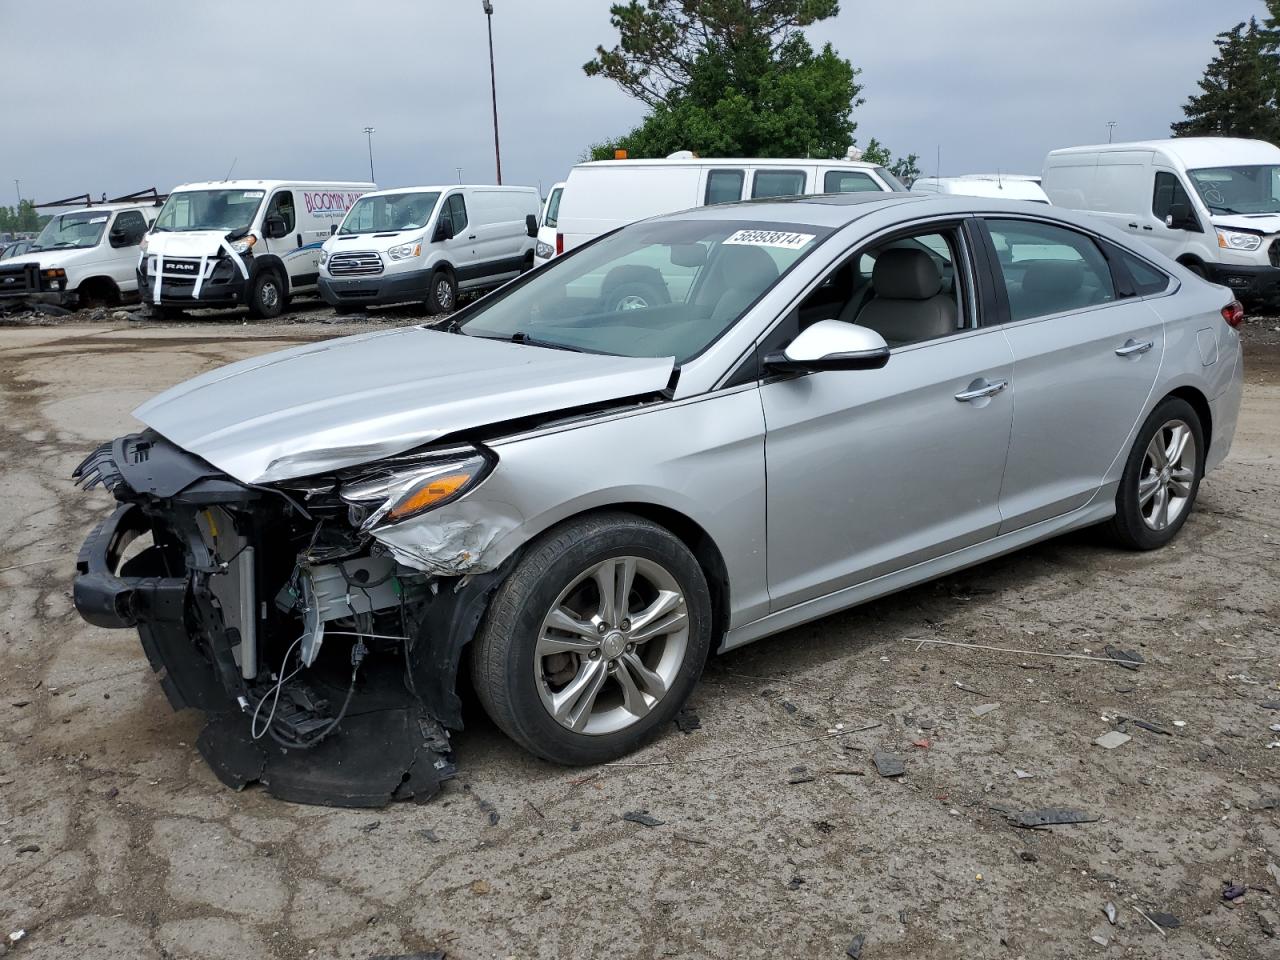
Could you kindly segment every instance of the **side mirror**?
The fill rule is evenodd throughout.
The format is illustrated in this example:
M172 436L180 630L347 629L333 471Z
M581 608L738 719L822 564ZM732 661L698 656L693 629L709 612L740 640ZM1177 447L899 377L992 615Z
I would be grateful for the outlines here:
M1166 226L1170 229L1191 230L1198 229L1198 223L1188 205L1183 203L1175 203L1170 206L1165 222Z
M526 217L526 231L529 238L536 238L538 234L538 221L536 216L529 213Z
M764 365L768 371L783 373L802 373L832 370L862 370L883 368L890 358L890 348L879 333L869 328L835 320L822 320L806 328L784 350L764 357Z
M283 218L276 216L270 216L264 219L264 232L266 237L274 239L283 237L288 232L286 223Z
M338 229L338 223L330 223L330 234L331 236L335 235Z
M453 239L454 233L451 222L444 219L438 220L432 238L432 242L440 242Z

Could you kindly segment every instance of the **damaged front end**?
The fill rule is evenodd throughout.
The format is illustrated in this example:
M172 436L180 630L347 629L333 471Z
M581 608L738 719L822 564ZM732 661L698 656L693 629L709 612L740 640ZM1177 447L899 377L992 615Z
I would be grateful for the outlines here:
M220 780L236 789L257 781L282 800L339 806L376 807L394 799L429 799L455 772L448 730L461 728L461 704L454 688L461 649L474 634L500 572L469 570L466 551L435 568L412 562L413 554L381 542L374 532L461 496L481 481L492 466L491 455L475 446L393 458L366 470L263 485L242 483L149 430L102 445L74 473L85 490L102 483L121 505L87 537L78 557L73 601L85 620L101 627L134 627L174 709L196 708L208 716L197 746Z

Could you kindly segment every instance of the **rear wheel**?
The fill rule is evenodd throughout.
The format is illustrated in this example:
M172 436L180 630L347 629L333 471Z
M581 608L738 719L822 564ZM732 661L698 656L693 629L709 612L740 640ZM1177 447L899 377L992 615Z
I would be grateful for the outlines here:
M453 275L449 271L441 269L435 272L431 278L426 306L428 314L438 315L450 312L455 308L457 299L457 288Z
M251 315L260 319L272 319L282 314L286 301L286 294L279 276L274 270L266 269L259 273L253 281L248 304Z
M1191 512L1203 473L1205 450L1203 427L1195 410L1182 398L1168 397L1157 406L1138 433L1117 492L1116 514L1111 523L1111 532L1120 543L1134 549L1147 550L1159 548L1172 540Z
M530 752L549 760L568 765L599 763L622 756L651 739L671 720L692 691L709 649L711 624L710 598L703 572L686 546L666 529L630 514L607 514L572 522L535 543L496 593L472 653L473 681L485 710L505 733Z

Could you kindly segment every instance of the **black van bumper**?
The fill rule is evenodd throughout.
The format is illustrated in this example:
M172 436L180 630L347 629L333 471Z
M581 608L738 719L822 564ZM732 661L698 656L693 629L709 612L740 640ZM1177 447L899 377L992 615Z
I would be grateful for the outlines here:
M432 271L422 270L388 276L375 276L345 279L334 279L321 275L318 282L320 294L326 303L334 307L349 306L380 305L405 302L425 302L429 296Z

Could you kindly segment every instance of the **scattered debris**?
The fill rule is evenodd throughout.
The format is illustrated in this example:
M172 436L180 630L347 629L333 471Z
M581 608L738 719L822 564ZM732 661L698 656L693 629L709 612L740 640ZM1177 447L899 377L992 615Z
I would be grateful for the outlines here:
M691 708L685 707L680 710L675 717L674 722L677 727L682 733L689 734L701 728L701 721L699 715Z
M923 738L912 741L912 746L923 749L928 749L931 745L931 741Z
M748 757L756 757L765 752L847 736L881 727L882 723L876 722L859 727L841 730L839 732L761 746L753 749L685 759L670 759L654 761L613 761L603 765L607 767L653 767L692 764ZM599 774L593 774L572 783L576 785L596 778Z
M425 828L416 831L417 835L431 843L436 843L440 842L440 838L433 829Z
M791 891L797 891L806 882L804 877L798 876L794 876L787 882L787 889Z
M986 703L971 707L971 713L975 718L983 716L995 710L999 707L999 703Z
M1258 812L1276 809L1280 809L1280 795L1269 797L1249 805L1248 809L1253 812Z
M1106 657L1128 670L1137 670L1140 665L1145 664L1145 659L1135 651L1124 651L1106 644L1103 651Z
M622 816L623 821L632 822L647 827L656 827L664 824L665 822L655 818L649 814L647 810L625 812Z
M1110 941L1105 937L1101 935L1094 935L1090 937L1090 940L1102 947L1107 947Z
M1174 929L1181 926L1181 922L1179 918L1174 915L1163 912L1153 912L1149 915L1148 919L1165 929Z
M34 843L30 843L17 847L17 854L35 853L40 851L40 846Z
M484 879L480 879L473 881L470 885L470 889L472 893L478 896L486 895L490 893L492 889L491 885Z
M1131 739L1130 735L1122 733L1118 731L1111 731L1095 739L1094 743L1099 746L1105 749L1114 749L1130 741Z
M1109 901L1104 904L1103 910L1110 924L1114 926L1117 920L1117 910L1113 902Z
M370 960L446 960L446 954L441 951L430 951L426 952L417 952L410 954L386 955L379 955L371 957Z
M12 702L11 705L16 708L22 708L30 705L30 701L26 700L21 700Z
M374 820L359 827L360 832L371 833L380 827L380 821Z
M1263 701L1259 704L1262 708L1272 710L1280 710L1280 700L1271 700L1269 701Z
M1258 920L1264 935L1270 938L1280 938L1280 915L1273 911L1264 909L1257 912Z
M1023 850L1025 851L1020 851L1019 856L1023 862L1032 863L1038 862L1038 855L1031 851Z
M1013 825L1026 828L1037 828L1058 825L1065 825L1096 822L1101 817L1086 812L1064 808L1041 808L1024 811L1016 811L998 806L991 807L1007 818Z
M1015 777L1020 780L1034 778L1034 774L1024 770L1015 768L1014 771Z
M1186 721L1182 720L1176 720L1172 722L1175 727L1182 728L1187 725Z
M873 762L880 776L887 778L899 777L905 774L905 764L899 757L882 750L877 750L873 755Z
M852 940L846 950L846 956L855 960L860 960L863 947L866 939L864 934L858 934Z
M1266 868L1266 870L1279 885L1280 883L1280 866L1277 866L1275 863L1269 862Z
M1246 893L1247 887L1239 884L1232 884L1224 888L1222 895L1223 899L1229 901L1236 901L1243 897Z
M1131 719L1131 722L1136 726L1147 731L1161 735L1172 736L1172 732L1156 724L1140 719Z
M709 841L692 836L680 833L673 833L672 836L676 839L695 845L709 845Z
M798 711L797 705L789 701L782 701L781 705L786 712L793 715Z
M10 942L15 944L22 940L26 935L25 929L18 929L8 934L8 939Z
M1136 905L1132 907L1136 912L1150 923L1162 936L1166 936L1164 928L1158 923L1138 907Z
M789 775L788 784L793 785L812 782L816 779L808 770L805 766L796 766L789 769Z

